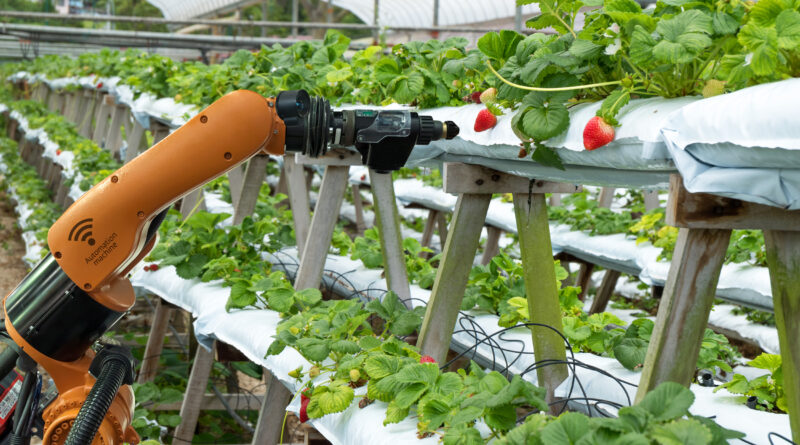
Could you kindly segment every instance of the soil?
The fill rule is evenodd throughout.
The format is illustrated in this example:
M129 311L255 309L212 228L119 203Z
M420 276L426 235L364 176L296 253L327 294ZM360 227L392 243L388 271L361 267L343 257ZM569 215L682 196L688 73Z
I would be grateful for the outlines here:
M4 191L0 192L0 272L0 295L5 296L13 290L25 276L29 269L22 259L25 253L25 246L21 236L21 232L17 225L17 217L14 211L14 206Z

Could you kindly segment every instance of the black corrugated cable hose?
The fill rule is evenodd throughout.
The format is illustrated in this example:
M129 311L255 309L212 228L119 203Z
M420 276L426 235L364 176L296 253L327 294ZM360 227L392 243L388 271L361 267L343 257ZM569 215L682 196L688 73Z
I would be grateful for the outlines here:
M125 378L130 366L123 358L110 356L103 364L100 374L81 408L72 428L64 445L87 445L91 444L108 410Z

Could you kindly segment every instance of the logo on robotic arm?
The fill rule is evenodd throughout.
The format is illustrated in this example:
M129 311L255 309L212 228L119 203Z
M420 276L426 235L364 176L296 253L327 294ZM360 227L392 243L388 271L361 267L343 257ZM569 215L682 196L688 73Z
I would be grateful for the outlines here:
M96 242L93 236L93 218L87 218L76 223L72 228L67 239L70 241L86 242L90 246L94 246Z

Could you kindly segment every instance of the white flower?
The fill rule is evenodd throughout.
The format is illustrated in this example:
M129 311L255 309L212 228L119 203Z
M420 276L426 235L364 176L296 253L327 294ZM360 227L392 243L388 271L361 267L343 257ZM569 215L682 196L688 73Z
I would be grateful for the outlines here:
M352 92L352 95L358 95L360 92L360 88L354 88Z
M745 61L743 65L744 66L749 66L753 57L753 53L748 53L745 57Z
M612 44L608 45L605 49L605 54L608 55L613 55L620 50L621 46L620 38L616 38Z

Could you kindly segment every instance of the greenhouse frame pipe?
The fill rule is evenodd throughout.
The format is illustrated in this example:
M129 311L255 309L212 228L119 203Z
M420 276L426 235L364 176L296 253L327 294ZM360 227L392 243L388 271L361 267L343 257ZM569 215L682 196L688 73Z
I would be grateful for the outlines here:
M370 30L376 31L389 30L403 32L415 31L466 32L482 33L497 31L496 27L441 26L423 27L382 27L378 25L343 23L299 22L295 17L292 22L272 21L233 21L204 19L182 20L145 17L96 15L42 13L34 12L8 11L2 10L0 15L4 17L23 19L35 19L81 21L141 23L155 25L159 24L170 25L170 24L187 26L194 25L248 27L257 27L280 28L291 27L335 29ZM522 33L532 33L535 31L525 29ZM293 0L293 5L298 1Z

